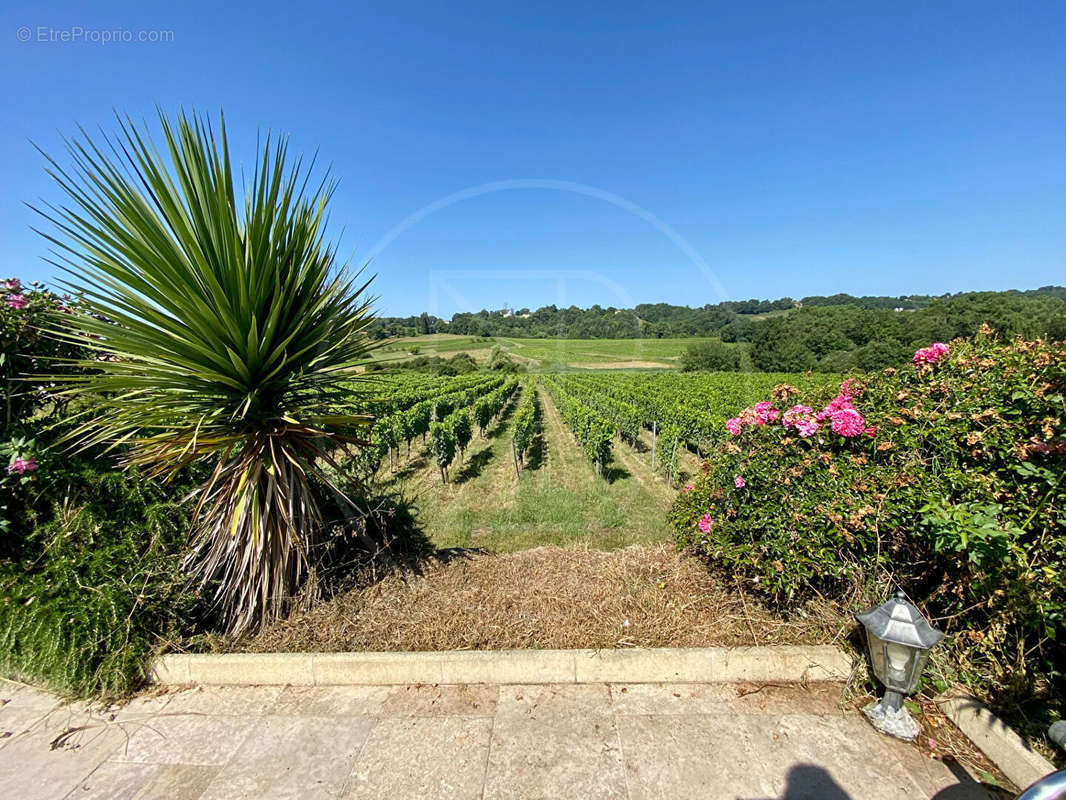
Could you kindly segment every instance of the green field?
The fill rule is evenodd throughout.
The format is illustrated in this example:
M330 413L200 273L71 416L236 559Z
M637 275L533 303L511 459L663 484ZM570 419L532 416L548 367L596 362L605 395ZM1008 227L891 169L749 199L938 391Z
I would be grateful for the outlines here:
M700 470L698 451L713 454L716 440L725 435L724 421L745 406L767 397L774 384L786 382L809 390L839 377L782 374L661 374L602 371L568 375L562 382L568 392L577 392L586 403L612 387L656 400L658 426L658 466L653 468L653 434L650 426L638 427L636 433L610 435L610 460L602 471L595 466L547 389L561 381L533 375L523 377L517 390L482 436L476 431L461 461L457 456L448 468L449 482L444 482L434 454L433 438L410 433L410 448L397 438L395 456L384 457L375 479L384 488L397 491L412 504L421 530L436 547L482 548L502 552L546 545L573 545L610 550L630 545L668 542L667 512L678 490ZM539 407L536 442L519 472L512 456L513 412L521 397L535 391ZM469 385L473 376L455 379L396 374L397 389L383 391L384 398L398 399L400 382L431 398L447 396L449 385ZM677 469L673 480L664 472L668 421L674 426L680 442L669 461ZM388 431L390 416L379 423ZM456 413L470 413L461 405Z
M462 463L453 465L451 482L443 485L429 446L416 441L410 457L404 457L396 471L383 466L377 480L400 491L414 506L421 528L436 547L474 547L506 552L544 545L580 545L608 551L629 545L668 541L666 512L675 493L664 478L650 470L649 454L619 445L609 481L597 476L544 391L539 391L542 431L535 453L517 476L510 450L512 404L483 437L476 434ZM528 383L521 391L534 391Z
M417 349L417 355L449 357L464 351L481 363L487 361L493 347L500 346L515 360L523 364L531 371L549 371L595 369L652 369L677 368L682 353L689 345L710 340L701 338L661 339L527 339L500 337L480 337L434 334L391 340L375 352L375 359L382 361L399 362L412 357L412 350Z

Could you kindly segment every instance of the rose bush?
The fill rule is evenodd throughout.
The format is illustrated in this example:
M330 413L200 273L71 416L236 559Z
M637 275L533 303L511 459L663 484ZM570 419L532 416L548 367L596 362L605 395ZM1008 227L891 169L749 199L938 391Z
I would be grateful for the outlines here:
M773 397L728 421L729 436L689 490L679 495L670 515L679 545L699 551L718 567L788 610L821 593L860 604L883 600L896 585L905 589L949 635L945 649L977 688L1001 698L1062 696L1066 646L1066 413L1066 343L1057 341L1000 341L988 328L972 339L935 344L916 352L912 366L845 381L835 397L798 398L792 386L777 386Z

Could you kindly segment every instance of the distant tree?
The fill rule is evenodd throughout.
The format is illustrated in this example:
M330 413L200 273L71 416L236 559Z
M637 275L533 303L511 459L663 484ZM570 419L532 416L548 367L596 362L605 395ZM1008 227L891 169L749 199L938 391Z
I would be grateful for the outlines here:
M731 346L724 343L719 339L690 345L682 355L681 360L681 371L735 371L739 368L740 362L739 353L735 345Z

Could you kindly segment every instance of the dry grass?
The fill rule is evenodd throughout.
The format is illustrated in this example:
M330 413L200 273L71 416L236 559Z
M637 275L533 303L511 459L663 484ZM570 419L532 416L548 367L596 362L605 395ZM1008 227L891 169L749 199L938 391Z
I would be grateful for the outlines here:
M804 619L784 620L767 610L754 598L728 591L698 560L676 554L669 546L634 546L612 552L575 548L542 547L509 554L461 553L434 559L417 572L394 573L370 586L345 593L324 604L269 627L253 638L218 643L220 650L256 652L404 651L466 649L677 647L829 643L852 625L844 609L812 605Z

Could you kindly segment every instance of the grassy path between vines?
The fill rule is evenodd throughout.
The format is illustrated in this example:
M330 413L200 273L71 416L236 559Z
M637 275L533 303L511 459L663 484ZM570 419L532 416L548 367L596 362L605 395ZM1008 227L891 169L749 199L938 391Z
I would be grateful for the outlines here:
M663 481L641 465L622 457L614 467L612 483L597 477L545 392L539 391L542 430L539 457L534 456L516 479L511 454L511 414L518 397L483 438L476 433L462 464L451 467L452 482L443 486L428 446L414 442L411 459L403 462L394 477L384 470L379 477L392 481L416 507L417 517L425 533L437 547L478 547L506 553L543 545L581 545L596 549L613 550L630 545L669 541L665 515L673 495Z

